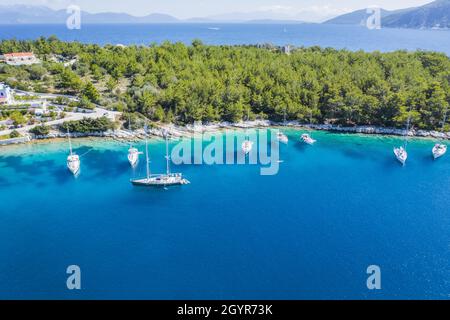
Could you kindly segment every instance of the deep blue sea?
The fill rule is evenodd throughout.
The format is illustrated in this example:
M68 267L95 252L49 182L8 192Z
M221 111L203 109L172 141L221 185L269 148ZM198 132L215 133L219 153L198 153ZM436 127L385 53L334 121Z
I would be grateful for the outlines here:
M431 161L432 140L411 140L408 149L410 157L403 168L394 159L392 148L402 143L399 138L337 134L314 132L318 143L312 148L299 143L300 131L288 131L290 144L281 148L282 166L276 176L261 176L259 165L183 165L173 168L184 173L192 184L167 190L134 188L128 179L145 174L144 161L133 171L126 160L128 145L105 140L75 140L75 149L82 157L82 173L76 180L66 170L67 142L0 147L0 298L185 299L407 299L450 298L450 154L436 161ZM67 30L64 25L0 26L0 39L34 39L40 36L56 35L63 40L103 44L147 44L166 41L189 43L198 37L208 44L244 44L271 43L384 51L425 49L450 53L450 31L389 29L369 30L362 27L305 24L300 25L210 24L165 24L161 25L82 25L82 30ZM69 291L66 287L66 267L79 264L82 274L82 291ZM382 273L382 291L369 291L366 286L368 265L379 265ZM152 169L159 171L164 169L164 142L151 141Z
M128 179L145 174L143 158L136 170L130 168L126 158L128 144L102 140L74 140L74 148L82 157L81 175L76 179L66 170L67 142L0 147L0 298L185 299L422 299L450 297L449 263L450 259L450 154L434 162L430 156L434 140L414 139L408 144L409 160L404 168L394 158L392 148L402 143L399 138L312 132L318 143L311 148L299 142L301 131L289 130L289 145L282 145L280 171L275 176L260 176L260 165L173 165L191 181L190 185L165 189L133 188ZM164 142L154 139L149 146L154 171L164 171ZM66 290L66 267L77 264L81 269L81 291ZM369 291L366 286L368 265L377 265L381 268L382 291Z
M383 28L379 30L370 30L364 27L343 25L299 24L220 24L214 23L184 24L112 25L96 25L82 24L80 30L68 30L65 25L0 25L0 39L35 39L41 36L55 35L64 41L80 41L86 43L109 44L136 44L147 45L154 42L159 43L165 41L190 43L195 39L201 39L205 44L218 45L273 43L277 45L291 44L298 46L311 46L315 45L353 50L380 51L391 51L399 49L412 50L423 49L444 52L450 56L450 30L420 30Z

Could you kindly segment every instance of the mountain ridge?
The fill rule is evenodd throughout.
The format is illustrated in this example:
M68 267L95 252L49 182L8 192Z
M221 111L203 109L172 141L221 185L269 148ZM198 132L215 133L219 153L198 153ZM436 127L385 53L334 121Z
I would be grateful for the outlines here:
M446 29L450 28L450 0L437 0L421 6L389 11L390 10L381 9L381 21L382 27L420 29ZM361 9L330 19L324 22L324 24L336 24L359 25L364 24L370 14L365 11L368 9Z
M263 13L246 13L234 14L235 18L232 18L233 14L227 14L204 17L196 17L185 19L179 19L171 15L163 13L153 13L143 16L134 16L127 13L106 12L96 13L90 13L85 11L81 11L82 23L89 24L105 24L160 23L285 23L289 24L298 23L305 23L301 20L278 18L277 19L265 18ZM65 23L70 14L63 10L56 10L43 6L15 5L0 5L0 24L54 24Z

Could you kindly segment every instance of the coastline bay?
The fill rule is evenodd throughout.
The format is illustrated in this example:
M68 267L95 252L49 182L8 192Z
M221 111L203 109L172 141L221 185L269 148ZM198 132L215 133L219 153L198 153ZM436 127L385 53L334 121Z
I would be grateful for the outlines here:
M320 132L311 133L319 142L312 148L299 143L301 130L287 130L289 145L281 147L282 164L277 176L259 176L259 166L193 165L173 166L191 180L192 185L166 190L133 189L128 179L144 173L143 158L134 173L126 161L127 144L109 140L74 139L74 148L79 155L83 154L81 175L75 180L64 166L68 143L53 142L0 148L0 176L2 212L0 216L1 265L0 272L1 296L5 298L142 298L207 299L226 298L291 299L430 298L445 299L450 286L446 276L449 257L449 196L447 190L450 174L449 157L433 161L431 157L432 139L409 139L410 160L404 169L393 158L392 147L401 143L401 138ZM65 268L71 264L79 264L83 272L83 291L74 293L65 289ZM365 285L367 265L379 264L383 271L383 291L375 293L368 291ZM164 170L164 144L160 139L150 142L151 164L155 172Z
M172 167L191 181L190 185L167 189L149 189L132 187L130 179L145 176L145 160L142 156L136 169L131 169L126 155L131 143L99 138L73 139L74 151L81 156L81 175L75 179L66 168L68 145L65 139L38 141L29 144L0 146L0 298L9 299L374 299L449 299L450 283L448 279L450 229L450 154L433 162L431 150L437 138L408 138L408 163L403 167L394 159L393 148L403 144L403 137L310 131L317 144L309 147L299 141L303 130L282 128L290 140L288 145L281 145L280 171L274 176L260 176L260 165L181 165ZM450 55L450 30L405 30L395 29L369 30L361 27L308 24L289 25L229 24L198 24L108 25L82 25L82 30L68 30L64 25L0 26L0 39L37 39L42 36L56 35L61 40L100 44L146 45L168 41L189 44L198 38L208 45L242 45L268 43L276 45L317 46L356 51L432 50ZM162 139L149 139L152 172L165 171L165 145ZM66 267L75 264L82 269L82 291L75 292L66 289ZM368 265L380 265L382 272L382 291L369 291L366 285ZM132 144L144 151L143 140Z

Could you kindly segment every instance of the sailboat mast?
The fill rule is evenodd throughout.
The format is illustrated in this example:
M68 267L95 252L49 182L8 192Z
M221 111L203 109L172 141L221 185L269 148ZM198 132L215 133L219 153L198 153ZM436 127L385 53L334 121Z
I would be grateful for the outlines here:
M70 135L69 128L67 130L69 143L70 155L71 155L73 154L72 149L72 147Z
M448 107L446 107L444 112L444 116L442 126L442 132L444 131L446 122L447 121L448 111Z
M150 178L150 168L149 161L150 163L149 159L148 146L148 141L146 137L146 165L147 180L151 179Z
M410 112L412 111L409 111L408 116L407 122L406 131L404 142L404 146L406 149L407 143L407 139L409 135L410 127L411 118L411 114Z
M166 171L168 176L170 173L170 165L169 150L168 143L167 132L166 135Z

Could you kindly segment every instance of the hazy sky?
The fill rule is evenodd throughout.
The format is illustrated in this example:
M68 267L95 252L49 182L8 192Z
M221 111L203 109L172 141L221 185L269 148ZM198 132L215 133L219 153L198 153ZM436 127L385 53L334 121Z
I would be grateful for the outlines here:
M70 4L75 4L80 6L82 10L90 12L125 12L139 16L157 12L170 14L179 18L201 17L236 12L258 12L274 18L283 17L301 18L311 17L307 20L320 20L321 18L333 16L354 10L376 5L386 9L396 9L426 4L433 0L314 0L149 0L28 0L0 0L0 4L5 5L19 4L38 5L44 5L56 9L66 8Z

